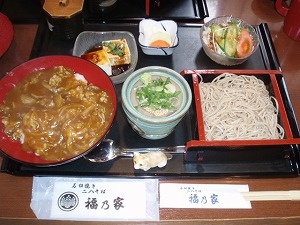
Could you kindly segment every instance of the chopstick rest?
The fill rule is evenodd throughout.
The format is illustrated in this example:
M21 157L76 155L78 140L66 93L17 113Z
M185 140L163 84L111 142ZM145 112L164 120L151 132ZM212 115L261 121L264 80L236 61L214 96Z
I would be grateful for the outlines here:
M263 201L282 200L288 200L293 201L300 200L300 190L292 190L288 191L257 191L245 192L241 192L242 196L246 199L244 200L253 201Z

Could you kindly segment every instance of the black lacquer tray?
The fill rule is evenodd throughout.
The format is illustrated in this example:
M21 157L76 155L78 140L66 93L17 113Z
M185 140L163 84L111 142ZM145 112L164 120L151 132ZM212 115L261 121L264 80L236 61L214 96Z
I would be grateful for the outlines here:
M177 21L186 22L198 22L202 20L208 16L208 11L205 0L149 0L149 4L150 5L146 6L146 0L119 0L110 11L106 13L104 12L99 14L99 10L95 10L91 5L85 4L84 10L83 17L86 21L97 21L101 20L108 21L138 21L144 18L160 19L169 19Z
M224 160L215 162L211 161L206 163L188 163L184 161L184 156L180 154L174 155L173 159L169 161L166 167L162 168L153 168L146 172L139 170L134 170L132 159L125 158L121 158L102 164L97 164L89 162L83 158L64 165L53 167L34 167L18 163L5 157L2 164L1 171L17 175L65 175L88 176L127 177L159 177L164 178L185 177L190 178L227 177L231 176L252 177L290 177L299 175L299 148L297 144L290 145L290 146L288 157L272 156L272 150L265 149L262 155L251 154L251 151L247 152L251 156L251 160L239 159L238 157L234 160ZM179 36L179 45L171 56L146 56L138 46L139 59L136 69L147 66L155 65L168 67L180 72L187 69L191 70L220 69L227 69L222 66L215 63L207 57L202 49L199 35L200 25L184 24L179 24L178 34ZM189 112L170 135L163 139L154 141L145 139L139 136L132 130L127 122L123 111L119 102L117 115L112 128L106 137L115 140L115 144L129 148L185 145L188 141L196 139L197 134L194 128L196 121L194 107L191 107ZM255 28L260 38L260 47L249 60L242 64L237 66L230 67L230 69L245 70L280 70L280 68L275 50L270 35L267 24L261 24ZM32 51L31 58L47 55L54 55L58 54L71 55L75 39L70 41L57 40L53 37L46 24L42 23L39 27ZM138 24L131 23L113 24L105 24L85 23L84 30L97 31L103 31L122 30L131 32L138 42ZM299 137L299 133L297 124L287 91L283 76L279 83L281 94L283 98L293 134L295 137ZM116 88L119 100L122 84L118 84ZM191 76L185 75L186 80L191 84ZM219 157L215 151L216 155L211 157Z
M161 19L167 19L178 20L188 22L199 22L209 15L205 0L162 0L158 1L154 0L149 0L148 10L149 12L147 13L145 0L118 0L114 6L108 10L95 9L94 5L89 4L89 0L85 0L82 12L82 16L85 21L93 21L97 22L104 21L125 22L134 21L138 21L144 18ZM37 23L40 21L45 20L45 13L43 9L43 4L44 0L0 0L0 11L9 17L10 20L14 23Z

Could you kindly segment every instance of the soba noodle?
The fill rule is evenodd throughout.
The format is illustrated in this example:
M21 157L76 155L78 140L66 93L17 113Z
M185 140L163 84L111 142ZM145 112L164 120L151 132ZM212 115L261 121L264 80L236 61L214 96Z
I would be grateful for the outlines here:
M263 81L254 76L238 75L227 73L223 73L217 77L210 83L200 82L199 87L201 98L202 107L206 140L245 140L282 139L284 136L284 130L282 126L278 124L278 109L277 100L272 96L270 96Z

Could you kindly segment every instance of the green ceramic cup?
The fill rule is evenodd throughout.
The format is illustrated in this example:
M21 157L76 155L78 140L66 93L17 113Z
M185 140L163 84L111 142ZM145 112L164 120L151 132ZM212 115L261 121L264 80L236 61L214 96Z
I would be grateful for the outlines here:
M184 77L175 71L168 68L157 66L148 66L135 71L127 78L123 84L122 89L121 95L122 101L122 106L125 113L128 121L132 128L136 132L141 136L145 138L154 140L163 138L169 135L175 128L188 111L190 107L192 99L191 89ZM175 112L167 116L161 117L151 117L143 114L137 110L132 100L132 90L137 82L139 81L142 74L147 73L152 75L161 77L165 80L169 77L172 81L178 85L180 92L181 90L182 100Z

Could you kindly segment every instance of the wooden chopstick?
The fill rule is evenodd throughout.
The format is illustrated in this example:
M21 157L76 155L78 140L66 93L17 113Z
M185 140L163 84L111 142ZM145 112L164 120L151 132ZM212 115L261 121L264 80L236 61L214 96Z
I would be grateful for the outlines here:
M245 192L241 192L242 196L246 199L244 200L253 201L263 201L282 200L292 200L290 201L300 200L300 190L292 190L288 191L257 191Z

